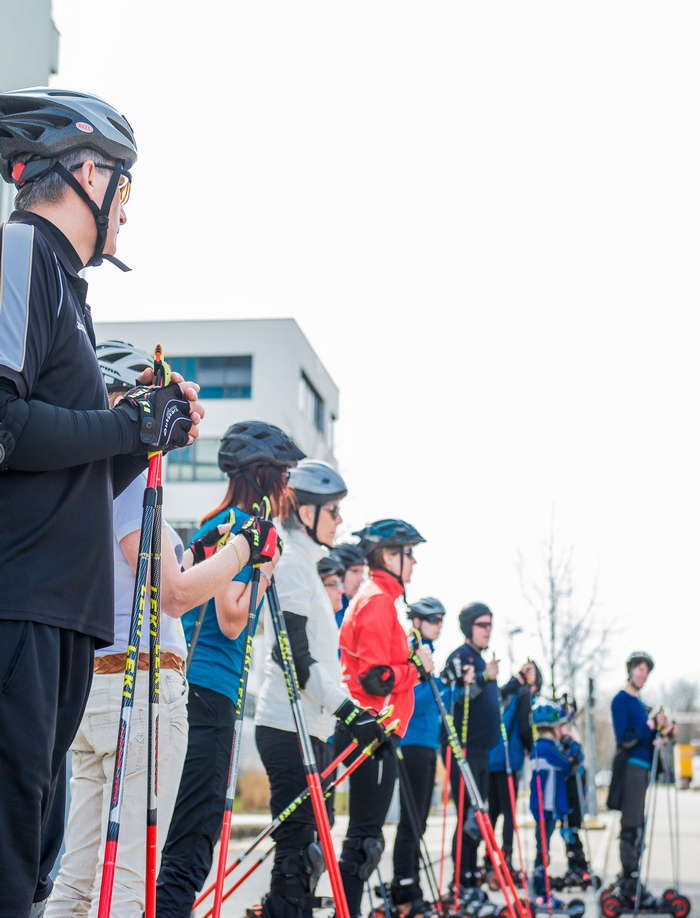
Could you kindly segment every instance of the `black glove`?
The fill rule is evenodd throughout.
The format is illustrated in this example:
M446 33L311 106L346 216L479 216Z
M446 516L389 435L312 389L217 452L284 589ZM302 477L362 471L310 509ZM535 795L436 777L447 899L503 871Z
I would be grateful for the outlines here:
M228 531L222 534L218 525L207 531L199 538L192 541L189 547L193 555L193 564L197 564L211 557L216 551L219 544L224 537L228 536Z
M256 565L271 561L278 546L277 533L271 521L251 516L242 526L238 534L242 535L248 543L250 551L249 564Z
M158 451L167 452L173 449L186 446L192 425L189 403L183 395L177 382L164 387L148 386L138 386L129 390L114 409L127 411L133 419L138 421L140 442L146 446L149 451Z
M347 727L351 734L358 742L362 750L373 741L377 741L380 745L387 741L388 737L375 715L371 714L369 710L357 706L351 699L346 699L333 714Z

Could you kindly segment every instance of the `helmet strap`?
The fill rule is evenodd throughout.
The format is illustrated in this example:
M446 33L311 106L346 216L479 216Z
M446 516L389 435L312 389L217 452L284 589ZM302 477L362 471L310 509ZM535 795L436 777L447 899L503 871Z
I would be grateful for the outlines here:
M74 175L59 162L55 162L52 168L66 181L87 205L91 211L96 224L96 236L94 252L86 266L100 266L104 258L124 271L132 270L113 256L103 254L109 225L109 214L119 180L122 174L123 160L117 160L110 176L101 207L96 204L87 194Z
M323 542L318 538L317 528L320 517L322 506L318 504L314 505L314 518L313 525L310 527L305 524L301 518L297 510L296 512L297 518L302 525L311 539L317 544L321 545L330 549L333 546Z

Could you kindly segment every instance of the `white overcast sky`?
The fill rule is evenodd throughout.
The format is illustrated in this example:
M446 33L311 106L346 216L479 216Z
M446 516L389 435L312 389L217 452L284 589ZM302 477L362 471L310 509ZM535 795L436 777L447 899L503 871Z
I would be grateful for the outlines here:
M371 517L404 516L427 537L408 598L436 593L453 612L474 598L490 603L497 617L496 649L505 658L504 625L533 626L520 592L515 560L521 551L534 567L554 508L560 540L575 547L577 580L584 595L597 577L601 617L617 622L605 684L616 686L628 650L647 647L658 659L658 682L700 675L698 321L700 226L700 123L698 116L700 6L693 2L334 2L95 3L91 0L53 0L53 16L61 35L58 85L96 92L128 114L141 150L119 254L135 268L127 277L109 267L89 272L94 316L101 320L289 316L297 319L341 389L338 457L352 493L345 514L352 529ZM532 638L517 638L517 656L538 650ZM454 614L442 652L459 640Z

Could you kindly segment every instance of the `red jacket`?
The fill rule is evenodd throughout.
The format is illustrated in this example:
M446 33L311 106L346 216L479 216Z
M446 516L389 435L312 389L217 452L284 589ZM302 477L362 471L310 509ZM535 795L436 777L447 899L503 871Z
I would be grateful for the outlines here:
M409 661L409 647L407 637L399 622L395 602L402 592L402 587L394 577L383 571L372 571L370 580L362 585L348 607L340 631L341 665L349 693L361 705L379 710L388 704L395 705L391 720L400 719L398 735L403 737L413 711L414 701L413 687L418 681L417 669ZM391 690L386 694L371 694L360 681L367 678Z

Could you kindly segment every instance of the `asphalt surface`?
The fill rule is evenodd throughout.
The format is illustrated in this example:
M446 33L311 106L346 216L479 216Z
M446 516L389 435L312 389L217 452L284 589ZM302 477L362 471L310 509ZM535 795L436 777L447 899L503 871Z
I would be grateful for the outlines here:
M678 806L680 830L678 837L680 890L692 901L692 914L700 915L700 793L686 791L678 793ZM659 787L649 869L649 888L658 895L674 882L672 835L668 816L673 820L673 790L669 793L665 787ZM603 813L599 819L600 828L589 831L593 868L605 884L613 879L618 870L617 844L618 814ZM221 914L227 918L243 918L247 908L261 900L269 885L270 856L224 904ZM439 873L440 842L443 821L436 815L430 817L426 838L431 857L436 862L435 871ZM391 856L396 824L389 821L385 827L386 849L380 868L386 883L391 879ZM559 894L565 899L582 898L586 904L586 916L600 915L596 893L573 890ZM556 832L552 844L552 868L555 873L563 873L565 865L563 843ZM522 829L526 860L530 866L534 853L534 827L530 824ZM237 816L238 829L257 830L265 821L259 816ZM245 849L250 839L234 838L230 844L229 862ZM245 861L232 877L240 876L270 845L265 840L255 854ZM338 816L333 833L337 851L347 823L346 817ZM325 873L317 891L319 895L330 895L330 886ZM448 834L455 826L455 817L453 811L448 818ZM445 869L446 882L451 878L451 863L448 856ZM206 916L207 907L201 907L194 913L199 918ZM500 893L489 893L494 902L503 902ZM363 915L368 915L369 905L365 896ZM331 911L318 911L319 916L332 915Z

